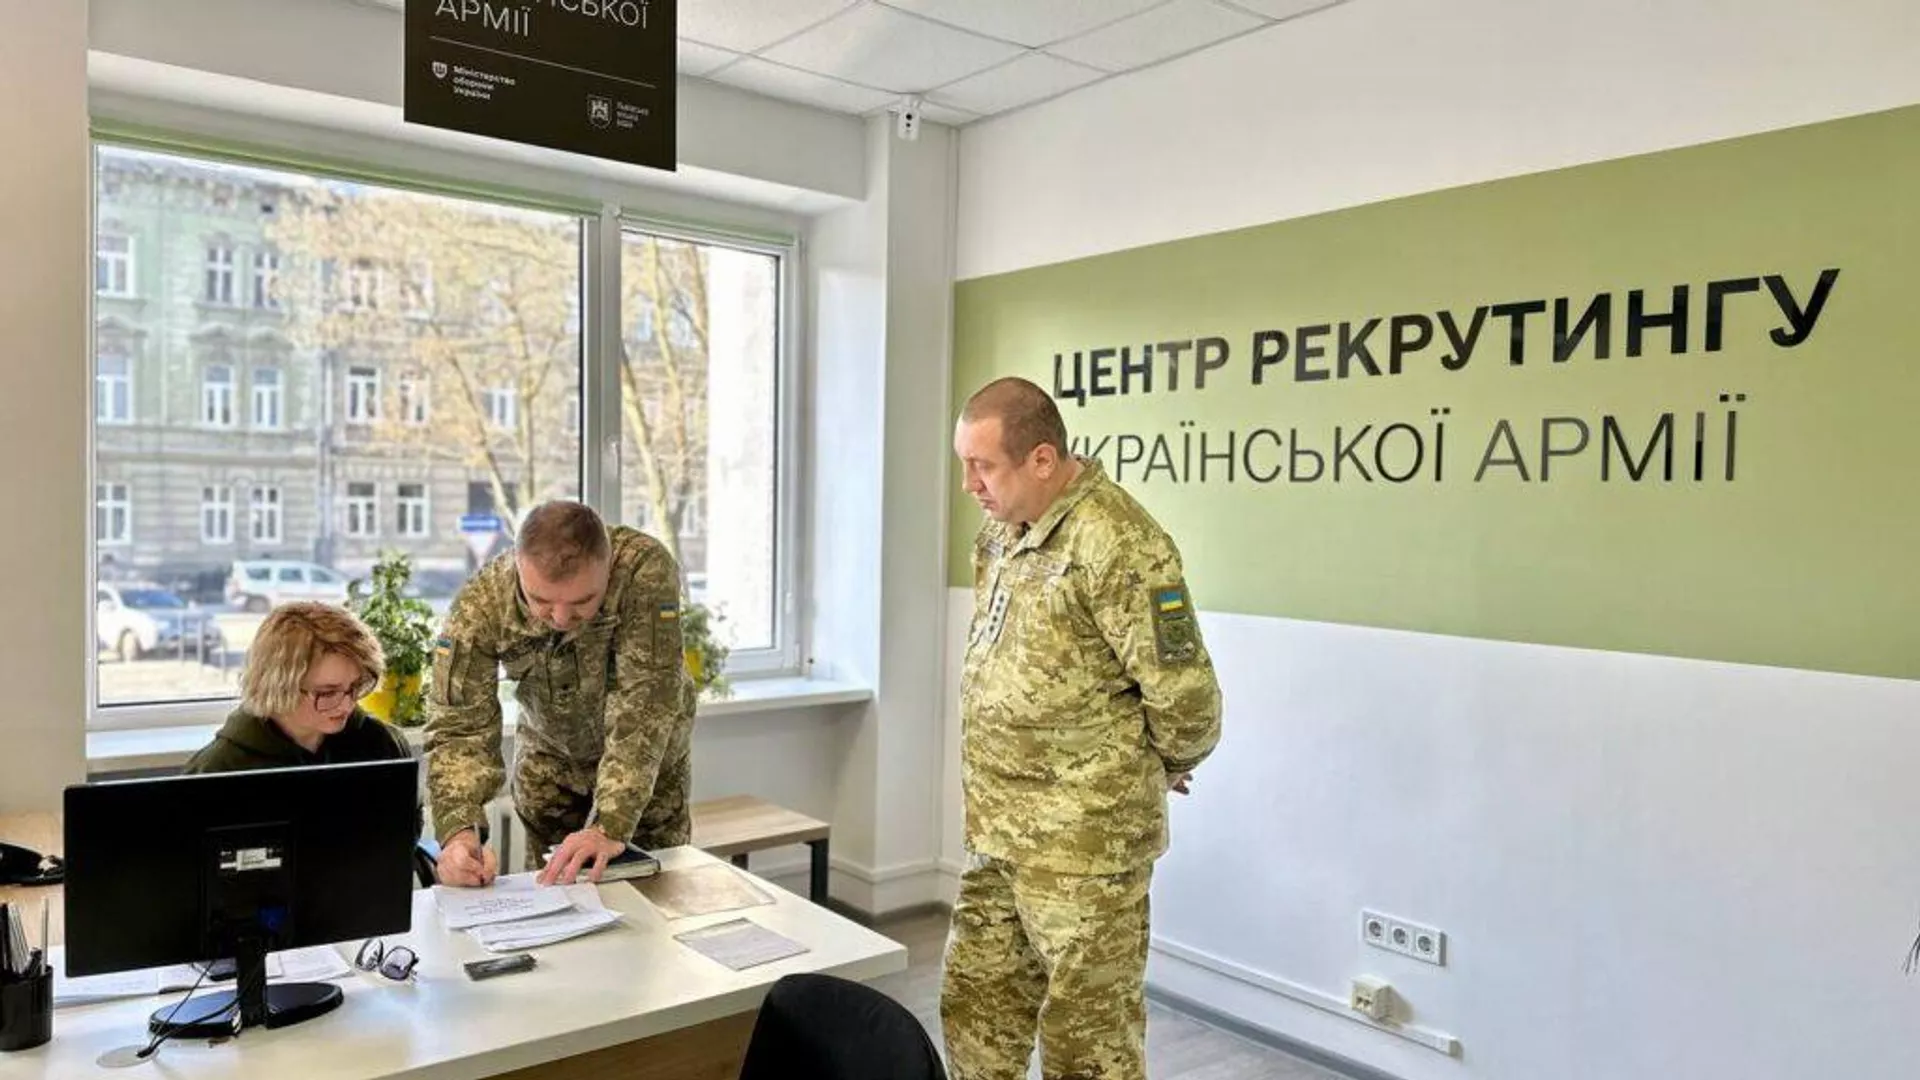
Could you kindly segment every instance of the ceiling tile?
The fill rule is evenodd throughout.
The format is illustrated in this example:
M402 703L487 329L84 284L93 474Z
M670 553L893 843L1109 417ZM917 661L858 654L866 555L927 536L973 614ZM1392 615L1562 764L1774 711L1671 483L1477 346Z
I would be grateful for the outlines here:
M1194 50L1266 24L1254 16L1204 0L1173 0L1173 2L1088 34L1049 47L1048 51L1058 56L1109 71L1129 70Z
M739 54L682 38L678 41L677 68L679 74L696 77L707 75L716 69L739 58Z
M748 57L713 74L714 80L775 97L804 103L839 112L863 114L893 102L895 95L848 84L838 80Z
M1258 15L1277 20L1287 19L1298 15L1332 6L1343 0L1226 0L1232 5Z
M933 23L887 7L868 4L770 49L765 56L782 64L897 93L917 93L960 79L1019 55L1021 48Z
M929 100L986 115L993 114L1056 95L1104 77L1103 72L1041 53L1030 53L1011 62L942 88L931 95Z
M891 6L913 12L959 28L1032 47L1040 46L1078 35L1152 7L1164 0L883 0Z
M681 37L739 52L754 52L827 19L851 7L857 0L683 0L677 6L677 33Z

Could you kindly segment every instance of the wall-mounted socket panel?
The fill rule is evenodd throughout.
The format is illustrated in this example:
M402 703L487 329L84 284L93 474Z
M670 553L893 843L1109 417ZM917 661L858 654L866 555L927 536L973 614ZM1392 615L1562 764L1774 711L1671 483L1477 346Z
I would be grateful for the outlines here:
M1446 966L1446 935L1440 930L1400 918L1373 911L1362 911L1360 919L1361 938L1366 944L1437 966Z

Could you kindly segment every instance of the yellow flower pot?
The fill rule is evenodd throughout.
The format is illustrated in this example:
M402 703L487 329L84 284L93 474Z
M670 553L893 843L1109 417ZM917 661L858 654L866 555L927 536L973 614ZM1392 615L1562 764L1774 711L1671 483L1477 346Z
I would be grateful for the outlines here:
M418 673L401 677L389 672L384 674L376 687L360 700L360 705L368 714L388 723L393 722L399 700L403 695L410 696L419 694L422 683L422 675Z

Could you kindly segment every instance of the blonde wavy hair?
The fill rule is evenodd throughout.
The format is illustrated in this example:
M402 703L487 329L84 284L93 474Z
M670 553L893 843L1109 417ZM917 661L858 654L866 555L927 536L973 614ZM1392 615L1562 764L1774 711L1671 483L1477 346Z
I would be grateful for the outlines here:
M340 607L317 602L287 602L275 608L262 623L249 650L240 683L242 707L251 714L266 718L282 718L292 713L299 703L302 682L313 665L325 654L337 654L358 665L369 690L384 672L384 656L379 642L360 619Z

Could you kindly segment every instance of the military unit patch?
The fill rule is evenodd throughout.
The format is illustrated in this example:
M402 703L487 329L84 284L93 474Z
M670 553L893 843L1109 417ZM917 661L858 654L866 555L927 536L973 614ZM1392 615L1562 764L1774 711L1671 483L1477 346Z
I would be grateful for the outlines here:
M666 602L660 604L658 608L658 620L663 621L669 621L678 620L680 613L678 602Z
M1149 593L1157 657L1162 664L1175 665L1193 662L1198 656L1198 636L1189 597L1184 583L1154 587Z

